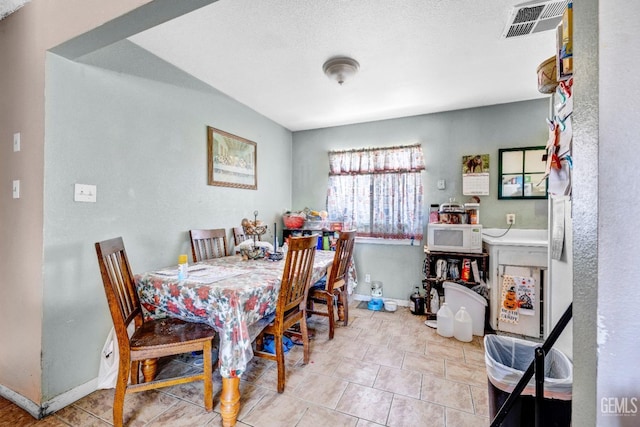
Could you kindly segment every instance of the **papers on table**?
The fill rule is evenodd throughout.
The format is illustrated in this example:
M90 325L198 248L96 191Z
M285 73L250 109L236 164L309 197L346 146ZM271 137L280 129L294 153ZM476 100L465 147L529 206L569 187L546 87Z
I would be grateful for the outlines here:
M185 281L193 283L204 284L212 283L236 276L246 273L244 270L236 268L202 265L193 265L188 268L188 276ZM178 275L178 269L163 269L150 273L153 275L160 276L169 279L177 279Z

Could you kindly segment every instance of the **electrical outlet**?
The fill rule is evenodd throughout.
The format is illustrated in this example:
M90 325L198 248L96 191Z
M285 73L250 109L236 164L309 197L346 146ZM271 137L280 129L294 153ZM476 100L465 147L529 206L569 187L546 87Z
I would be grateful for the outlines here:
M515 224L515 216L517 216L513 213L509 213L511 214L506 214L506 221L508 225L512 225Z
M371 281L371 279L370 274L365 274L365 281L366 283L370 283Z

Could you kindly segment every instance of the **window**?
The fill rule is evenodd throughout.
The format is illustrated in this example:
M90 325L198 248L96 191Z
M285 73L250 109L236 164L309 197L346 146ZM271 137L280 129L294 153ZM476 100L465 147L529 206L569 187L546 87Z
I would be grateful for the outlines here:
M410 239L421 240L423 233L422 208L423 204L423 189L421 172L425 169L422 150L420 144L411 146L335 151L329 153L330 168L327 201L327 210L334 219L350 222L356 226L358 236L391 239Z
M543 157L547 154L545 147L528 147L524 148L504 149L499 150L499 178L498 199L542 199L547 198L546 162Z

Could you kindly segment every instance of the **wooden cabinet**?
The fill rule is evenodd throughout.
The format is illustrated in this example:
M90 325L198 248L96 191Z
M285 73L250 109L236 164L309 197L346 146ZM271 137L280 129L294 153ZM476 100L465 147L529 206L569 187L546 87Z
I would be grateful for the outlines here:
M430 299L431 289L435 288L441 296L444 292L442 284L446 281L454 282L470 288L480 283L477 279L486 280L488 268L488 252L478 253L448 252L431 251L424 247L425 256L423 268L423 273L425 277L423 280L423 287L426 292L426 312L428 320L432 320L436 318L436 313L431 310L431 301ZM438 275L438 261L443 260L447 263L447 267L457 259L461 275L462 264L465 259L472 261L476 261L480 278L476 278L471 271L471 281L464 281L460 279L451 279L448 274L444 277Z

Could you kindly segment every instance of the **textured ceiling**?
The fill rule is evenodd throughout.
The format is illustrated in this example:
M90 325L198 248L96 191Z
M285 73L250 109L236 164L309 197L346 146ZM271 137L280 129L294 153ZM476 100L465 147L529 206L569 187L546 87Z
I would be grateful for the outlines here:
M20 8L30 0L0 0L0 20L4 19L7 16L14 12Z
M555 52L555 33L551 31L509 39L501 38L511 10L518 0L262 0L222 0L128 38L132 42L289 129L295 131L539 98L536 67ZM342 86L323 75L322 66L327 59L337 55L351 56L360 63L360 72Z

